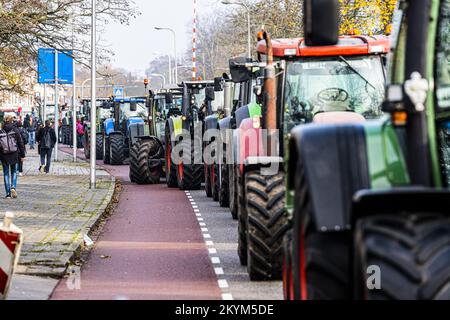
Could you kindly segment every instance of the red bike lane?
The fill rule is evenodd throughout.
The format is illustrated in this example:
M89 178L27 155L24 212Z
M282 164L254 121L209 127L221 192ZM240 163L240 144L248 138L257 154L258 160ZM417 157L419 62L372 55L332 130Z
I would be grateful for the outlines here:
M199 226L192 208L184 192L167 188L164 184L152 186L141 186L130 184L128 177L128 166L111 167L104 166L110 173L124 181L119 203L112 216L107 222L86 263L81 269L80 288L68 287L66 278L61 281L51 297L55 300L102 300L119 299L142 300L192 300L203 299L208 300L221 299L221 292L218 286L217 279Z

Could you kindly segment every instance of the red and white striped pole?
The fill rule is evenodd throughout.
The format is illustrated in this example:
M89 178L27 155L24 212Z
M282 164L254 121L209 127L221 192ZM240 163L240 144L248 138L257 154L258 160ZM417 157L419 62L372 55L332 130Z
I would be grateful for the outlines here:
M192 80L195 81L197 80L196 71L197 71L196 64L196 51L197 47L196 44L197 24L197 2L196 0L192 0L194 1L193 7L194 5L194 11L193 30L193 57L192 59L193 65Z
M7 296L14 271L14 269L18 262L23 238L23 232L12 223L14 216L12 213L7 212L4 218L4 222L0 226L0 300L5 300Z

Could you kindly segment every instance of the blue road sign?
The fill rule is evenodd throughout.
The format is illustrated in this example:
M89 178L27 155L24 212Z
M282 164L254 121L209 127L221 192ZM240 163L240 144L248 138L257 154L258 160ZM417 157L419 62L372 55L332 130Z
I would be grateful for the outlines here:
M38 82L42 84L55 84L55 49L47 49L43 48L38 50ZM73 84L73 65L72 50L66 50L64 51L58 51L58 84Z
M123 98L124 94L124 90L123 88L115 87L114 90L114 96L117 98Z

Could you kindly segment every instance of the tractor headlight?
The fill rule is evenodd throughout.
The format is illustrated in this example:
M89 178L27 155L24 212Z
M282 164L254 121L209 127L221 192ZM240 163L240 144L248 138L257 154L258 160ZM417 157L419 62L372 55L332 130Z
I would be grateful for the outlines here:
M254 129L258 129L261 128L261 119L258 115L258 117L253 117L253 127Z

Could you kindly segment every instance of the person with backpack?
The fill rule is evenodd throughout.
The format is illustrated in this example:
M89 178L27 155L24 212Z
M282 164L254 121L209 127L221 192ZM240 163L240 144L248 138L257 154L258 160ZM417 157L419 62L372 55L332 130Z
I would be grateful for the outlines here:
M49 120L45 120L45 127L39 130L37 137L37 141L39 144L40 155L41 161L41 165L39 171L42 173L49 173L50 171L52 153L57 141L55 130L53 129Z
M20 133L23 143L24 143L25 153L26 155L26 146L28 143L28 134L23 125L21 121L18 121L17 123L17 127ZM23 176L23 163L22 159L19 159L18 169L19 175L19 176Z
M14 120L12 116L6 116L1 130L0 131L0 159L2 163L6 195L6 199L17 198L17 174L19 161L25 159L25 147L21 136L19 130L14 123Z

